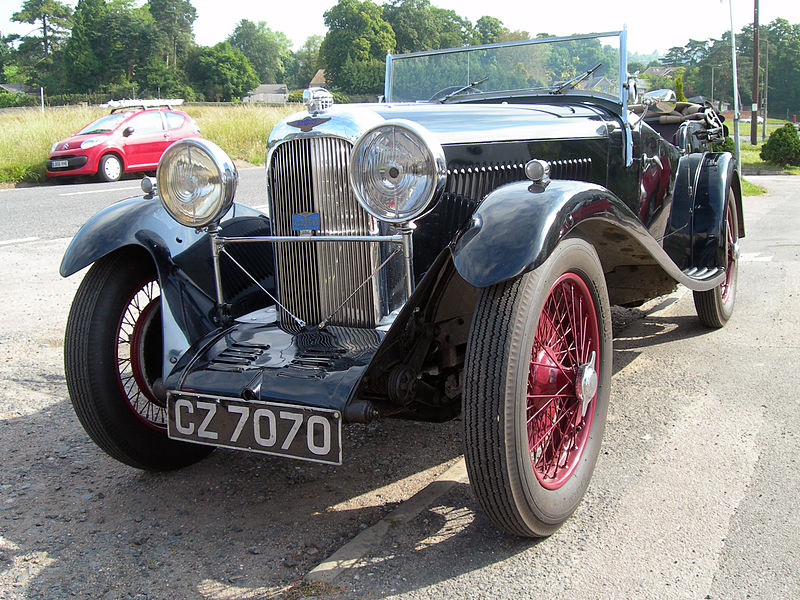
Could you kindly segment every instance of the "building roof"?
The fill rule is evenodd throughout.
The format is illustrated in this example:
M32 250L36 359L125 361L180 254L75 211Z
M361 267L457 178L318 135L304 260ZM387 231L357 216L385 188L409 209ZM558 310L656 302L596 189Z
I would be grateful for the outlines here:
M308 87L319 86L324 86L326 82L325 77L325 69L319 69L314 76L310 82Z

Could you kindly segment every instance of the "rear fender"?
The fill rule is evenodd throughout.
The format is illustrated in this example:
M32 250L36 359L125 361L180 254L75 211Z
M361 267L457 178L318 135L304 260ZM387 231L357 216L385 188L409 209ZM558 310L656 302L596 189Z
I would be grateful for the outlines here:
M60 269L61 276L67 277L112 253L124 249L139 248L145 251L155 264L162 296L162 317L164 348L163 377L167 375L182 354L194 343L216 327L213 275L210 265L211 250L208 235L183 226L170 217L158 199L133 198L107 207L88 220L74 237L63 257ZM235 203L222 222L223 231L227 225L241 235L268 227L261 213ZM240 302L246 305L250 299L240 293Z
M692 229L692 266L700 269L705 268L724 267L727 263L724 240L727 195L729 190L733 191L737 208L739 237L744 237L744 225L742 209L741 190L739 176L735 169L735 161L730 153L704 153L699 169L695 193Z

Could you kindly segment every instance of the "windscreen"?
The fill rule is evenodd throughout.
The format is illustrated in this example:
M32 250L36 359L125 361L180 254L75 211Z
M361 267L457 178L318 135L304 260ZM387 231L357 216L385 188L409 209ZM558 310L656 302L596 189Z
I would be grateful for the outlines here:
M441 101L461 95L521 90L540 90L544 93L568 93L574 89L620 100L620 34L616 32L611 34L596 34L566 38L554 38L478 47L391 56L387 99L393 101Z

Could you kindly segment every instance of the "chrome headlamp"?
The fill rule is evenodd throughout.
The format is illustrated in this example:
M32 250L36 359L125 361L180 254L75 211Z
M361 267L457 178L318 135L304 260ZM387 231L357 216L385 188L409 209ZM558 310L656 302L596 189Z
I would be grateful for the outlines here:
M353 148L349 168L349 179L357 199L366 211L380 220L392 223L408 222L421 215L428 207L431 201L444 185L446 177L446 165L444 153L440 144L426 129L412 122L404 120L394 120L379 125L369 130L360 137Z
M215 222L222 218L232 204L238 180L238 172L233 162L221 148L206 139L196 138L188 138L175 143L166 150L159 161L157 172L157 188L163 205L167 211L177 222L188 227L200 228Z

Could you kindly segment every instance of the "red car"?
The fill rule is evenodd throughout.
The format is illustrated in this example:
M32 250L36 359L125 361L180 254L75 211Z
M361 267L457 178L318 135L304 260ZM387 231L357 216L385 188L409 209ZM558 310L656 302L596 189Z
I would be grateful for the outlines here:
M126 104L112 108L111 113L92 122L72 136L53 144L47 164L46 173L48 177L70 177L96 174L103 181L117 181L125 171L150 171L155 169L163 152L176 140L199 136L199 130L194 120L188 115L167 105L153 106L146 102L134 106Z

